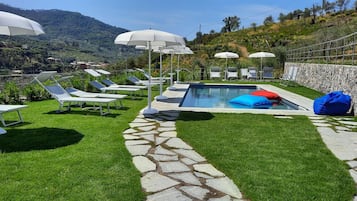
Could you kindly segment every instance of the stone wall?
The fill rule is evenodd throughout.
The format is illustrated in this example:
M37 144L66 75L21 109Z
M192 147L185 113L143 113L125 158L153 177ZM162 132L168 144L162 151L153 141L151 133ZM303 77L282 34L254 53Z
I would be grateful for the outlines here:
M292 63L286 62L284 69L284 74L287 74L289 68L296 65L297 69L296 79L295 81L301 85L311 88L324 93L329 93L333 91L342 91L345 93L350 95L354 104L354 112L357 117L357 66L340 65L328 64L321 64L299 63Z

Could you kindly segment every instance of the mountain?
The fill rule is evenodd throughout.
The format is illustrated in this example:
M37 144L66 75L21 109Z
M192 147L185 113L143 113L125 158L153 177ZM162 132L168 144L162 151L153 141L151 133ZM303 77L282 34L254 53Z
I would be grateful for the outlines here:
M10 37L1 36L0 39L6 45L2 45L8 48L7 49L3 48L1 54L5 51L10 52L13 50L20 51L19 48L13 49L21 44L31 45L31 49L41 50L41 55L45 52L49 55L42 55L45 57L49 56L58 58L67 63L68 63L74 60L85 61L91 61L112 62L118 59L118 51L127 52L126 50L133 50L131 52L136 52L132 48L120 47L114 44L114 39L119 34L128 31L126 29L109 25L90 17L85 16L79 13L59 10L25 10L13 7L0 3L0 10L20 15L39 22L43 27L45 34L36 37L22 36ZM15 65L0 61L0 66L6 65L16 67L20 65L19 63ZM23 61L22 64L26 65L27 61ZM41 63L43 61L37 61Z

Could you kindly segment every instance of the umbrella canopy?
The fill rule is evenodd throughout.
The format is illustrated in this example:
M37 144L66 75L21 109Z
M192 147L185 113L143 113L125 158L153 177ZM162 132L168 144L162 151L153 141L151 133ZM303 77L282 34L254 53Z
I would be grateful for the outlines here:
M115 38L114 43L123 45L142 46L146 46L146 50L148 48L149 56L148 62L149 72L148 101L148 107L142 112L145 114L153 114L158 112L157 110L151 107L151 55L152 47L165 47L175 45L185 45L185 42L183 38L177 35L163 31L148 29L146 30L141 30L128 32L120 34Z
M253 53L248 56L250 58L260 58L261 62L261 67L260 72L261 70L260 76L262 76L263 57L264 58L270 58L275 57L275 54L267 52L255 52L257 53Z
M275 54L267 52L255 52L257 53L253 53L249 55L249 58L262 58L275 57Z
M233 58L239 58L239 55L235 53L231 52L219 52L221 53L216 53L214 56L214 57L219 58L226 58L224 59Z
M228 64L228 58L239 58L239 55L235 53L231 52L219 52L221 53L217 53L213 56L217 58L222 58L226 59L226 70L227 72Z
M5 35L13 36L16 35L37 35L44 34L44 32L41 25L38 23L34 21L24 17L10 13L2 11L0 11L0 34Z

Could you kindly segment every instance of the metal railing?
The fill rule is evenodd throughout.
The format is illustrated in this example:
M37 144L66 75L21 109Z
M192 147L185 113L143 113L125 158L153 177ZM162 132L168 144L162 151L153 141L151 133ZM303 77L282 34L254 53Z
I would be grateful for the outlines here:
M334 40L332 40L316 44L306 46L294 49L287 50L286 61L290 62L311 63L325 63L330 64L351 65L355 65L357 61L357 32Z

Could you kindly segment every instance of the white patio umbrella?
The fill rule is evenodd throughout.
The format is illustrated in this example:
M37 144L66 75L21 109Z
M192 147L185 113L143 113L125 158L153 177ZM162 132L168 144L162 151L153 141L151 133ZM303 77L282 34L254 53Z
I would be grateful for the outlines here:
M148 101L148 106L143 112L143 114L154 114L158 112L157 110L151 107L151 55L152 47L165 47L175 45L185 45L185 42L183 38L177 35L162 31L149 29L147 30L142 30L127 32L119 35L115 38L114 43L124 45L140 46L144 46L148 49L149 55L149 59L148 63L149 71Z
M257 53L253 53L248 56L250 58L260 58L261 62L260 61L261 65L260 72L260 76L261 78L262 70L263 62L263 58L270 58L275 57L275 54L268 52L255 52Z
M217 53L213 56L217 58L222 58L226 59L226 70L227 72L228 63L228 59L231 58L239 58L239 55L237 53L229 52L221 52Z
M178 61L177 59L178 64L177 69L177 80L179 80L179 74L180 70L179 67L179 63L180 55L187 54L193 54L193 52L189 47L178 45L180 46L171 46L166 48L162 50L162 53L166 54L170 54L171 55L170 64L170 85L169 89L171 90L175 90L176 89L173 85L173 74L174 76L173 69L173 57L176 53L178 56Z
M10 13L2 11L0 11L0 34L5 35L11 36L20 35L37 35L44 34L44 32L41 25L38 23L34 21L24 17Z

